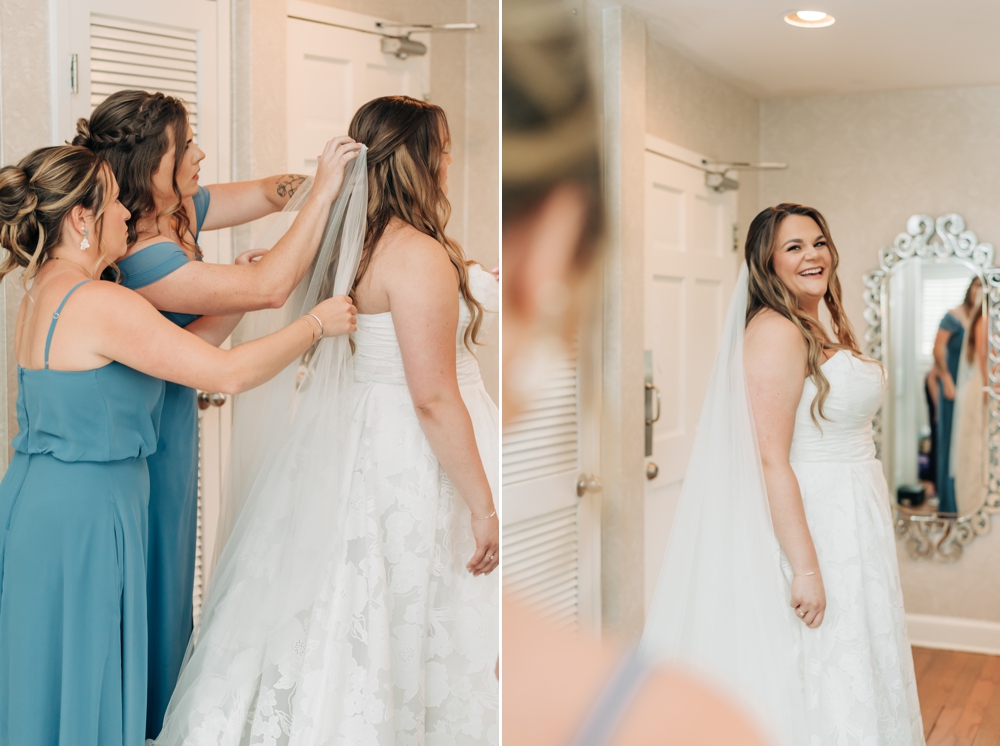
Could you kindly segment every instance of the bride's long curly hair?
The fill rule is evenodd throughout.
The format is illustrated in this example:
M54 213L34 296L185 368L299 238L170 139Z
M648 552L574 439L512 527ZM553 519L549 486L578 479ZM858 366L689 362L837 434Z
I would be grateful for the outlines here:
M368 189L367 228L354 291L370 267L375 249L392 218L396 217L436 240L443 246L458 274L460 292L472 315L472 320L465 332L465 344L471 350L478 337L483 317L483 307L470 292L467 259L462 247L444 233L451 213L451 206L444 192L440 177L442 161L450 142L448 123L443 110L438 106L406 96L390 96L371 100L355 113L349 128L349 136L367 146Z
M817 414L825 419L823 406L829 394L830 385L822 370L826 357L825 352L831 350L847 350L857 357L862 357L846 314L843 309L841 287L837 273L839 256L826 221L820 212L813 208L791 203L783 203L773 207L766 208L755 217L748 231L745 254L748 271L748 296L746 318L747 324L766 307L792 321L808 344L807 371L818 390L810 409L813 420L817 422ZM812 218L819 227L831 254L831 264L828 285L824 298L831 320L831 328L837 340L831 340L821 323L803 311L795 297L781 281L773 269L773 257L777 247L777 235L780 224L792 214Z

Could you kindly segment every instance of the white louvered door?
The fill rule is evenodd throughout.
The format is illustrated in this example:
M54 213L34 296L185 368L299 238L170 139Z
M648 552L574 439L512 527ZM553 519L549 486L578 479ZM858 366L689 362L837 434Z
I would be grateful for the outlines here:
M229 180L230 164L229 114L230 110L229 54L230 0L173 0L169 3L152 0L55 0L57 25L54 52L56 130L59 143L73 138L77 119L90 116L92 109L117 90L136 89L162 92L184 100L197 141L207 155L201 165L201 183L210 184ZM228 451L232 407L228 403L221 408L213 406L199 413L199 429L201 446L199 464L198 539L195 586L195 616L199 613L205 582L203 558L212 556L219 511L224 454ZM230 231L209 231L198 238L207 261L231 262Z
M523 412L503 429L502 444L502 559L504 589L516 594L555 624L597 632L600 626L600 493L588 492L578 497L576 484L582 474L590 475L597 458L597 408L588 393L594 391L595 351L572 349L548 366Z

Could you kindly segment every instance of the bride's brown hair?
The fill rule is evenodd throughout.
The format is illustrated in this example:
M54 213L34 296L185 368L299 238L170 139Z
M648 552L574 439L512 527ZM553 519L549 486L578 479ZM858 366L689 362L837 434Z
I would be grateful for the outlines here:
M392 218L396 217L436 240L444 247L458 275L460 292L472 315L472 320L465 332L465 344L471 350L482 324L483 308L469 290L468 263L462 247L444 233L452 207L443 190L440 178L442 161L451 139L444 111L438 106L406 96L388 96L365 103L353 116L348 135L367 146L368 191L367 226L363 249L354 286L355 291L370 266L375 248Z
M747 325L761 311L768 308L788 319L795 325L807 343L807 371L817 388L817 394L812 403L810 411L815 422L817 413L824 418L823 407L830 390L830 385L822 370L826 350L847 350L858 357L862 356L842 304L841 286L836 271L839 264L839 255L833 241L826 221L819 211L813 208L791 203L783 203L773 207L766 208L755 217L748 231L745 254L748 271L748 295L746 317ZM824 300L831 317L831 326L837 341L830 340L822 325L803 310L795 297L778 277L773 268L779 226L790 214L812 218L819 227L831 254L831 264L827 291Z

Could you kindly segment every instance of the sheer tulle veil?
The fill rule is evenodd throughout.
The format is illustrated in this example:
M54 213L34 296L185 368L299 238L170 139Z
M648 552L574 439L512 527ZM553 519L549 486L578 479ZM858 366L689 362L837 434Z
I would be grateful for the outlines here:
M773 737L782 746L797 746L804 742L805 724L802 680L795 661L801 633L790 605L790 570L784 562L772 526L752 414L744 376L743 347L747 305L748 271L743 265L727 314L718 355L712 372L664 562L641 643L642 653L685 665L710 678L746 704Z
M334 566L344 544L336 528L343 523L356 448L341 435L349 430L354 373L348 337L324 338L313 350L266 385L237 397L234 415L231 463L226 482L216 567L157 744L239 743L263 675L291 676L288 641L316 622L309 616L323 573ZM351 291L365 237L367 205L367 150L363 148L358 157L349 163L341 193L335 201L316 258L310 270L283 308L250 313L237 332L240 342L256 338L285 326L324 298ZM303 185L258 246L270 247L283 235L308 196L311 179ZM323 703L304 696L296 704L296 728L308 730L310 722L320 722ZM295 743L321 743L307 737Z

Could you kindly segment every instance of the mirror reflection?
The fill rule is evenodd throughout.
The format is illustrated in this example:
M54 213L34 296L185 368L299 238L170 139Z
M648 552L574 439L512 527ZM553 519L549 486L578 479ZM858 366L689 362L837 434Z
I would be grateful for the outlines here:
M891 447L891 469L898 505L906 513L952 517L977 512L984 504L987 496L986 321L982 276L974 265L962 259L912 258L896 264L889 277L887 299L887 374L890 382L887 442Z

